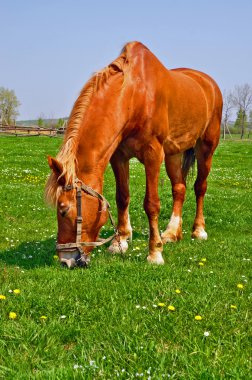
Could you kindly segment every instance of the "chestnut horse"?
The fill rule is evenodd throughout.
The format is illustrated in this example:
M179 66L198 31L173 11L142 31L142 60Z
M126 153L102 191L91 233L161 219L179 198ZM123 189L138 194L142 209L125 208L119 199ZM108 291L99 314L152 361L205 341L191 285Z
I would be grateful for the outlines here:
M213 154L219 142L222 107L222 95L216 83L206 74L195 70L184 68L167 70L151 51L140 42L132 42L125 45L119 57L105 68L93 75L83 88L72 109L62 147L56 159L49 157L48 162L52 171L46 186L46 198L57 206L58 230L57 247L60 260L70 267L77 265L85 265L93 246L98 245L98 235L108 216L108 203L102 195L105 169L110 161L116 180L116 199L118 211L118 222L117 227L120 237L120 243L116 235L108 248L112 252L126 251L132 232L129 215L129 160L134 156L144 165L146 176L146 192L144 202L144 208L149 220L149 250L148 261L152 263L163 264L162 252L164 243L177 241L182 238L182 210L186 189L186 176L193 161L197 159L197 177L194 186L197 206L192 235L193 238L207 239L203 210L203 202L207 187L207 177L211 167ZM163 159L172 185L173 205L171 217L166 229L160 237L158 225L160 206L158 187L160 168Z

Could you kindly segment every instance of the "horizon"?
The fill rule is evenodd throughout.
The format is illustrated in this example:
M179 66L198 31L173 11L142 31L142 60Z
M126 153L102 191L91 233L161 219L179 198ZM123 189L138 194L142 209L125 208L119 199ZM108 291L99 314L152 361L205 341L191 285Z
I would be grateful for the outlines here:
M3 36L0 65L0 86L14 90L20 103L18 121L27 120L35 120L41 117L47 119L68 117L79 92L93 72L100 70L118 56L121 49L127 41L138 40L145 44L167 68L190 67L207 73L215 79L221 90L232 90L237 85L248 83L252 86L252 72L251 68L252 56L252 30L250 17L252 13L252 3L247 0L241 0L238 4L235 0L218 2L215 0L205 4L198 0L193 0L189 3L184 0L180 0L175 3L169 0L158 0L154 3L141 0L135 2L128 0L127 4L120 4L120 9L116 0L108 0L104 6L97 0L92 2L76 0L47 0L34 2L30 0L23 1L11 0L0 3L1 21L0 29Z

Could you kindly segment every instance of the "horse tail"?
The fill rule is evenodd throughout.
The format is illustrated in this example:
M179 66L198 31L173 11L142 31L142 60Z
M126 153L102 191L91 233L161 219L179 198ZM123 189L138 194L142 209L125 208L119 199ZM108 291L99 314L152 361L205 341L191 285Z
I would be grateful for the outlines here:
M183 153L182 164L182 170L183 178L186 180L188 174L191 168L192 172L193 172L194 167L195 163L195 155L194 148L191 148L187 150Z

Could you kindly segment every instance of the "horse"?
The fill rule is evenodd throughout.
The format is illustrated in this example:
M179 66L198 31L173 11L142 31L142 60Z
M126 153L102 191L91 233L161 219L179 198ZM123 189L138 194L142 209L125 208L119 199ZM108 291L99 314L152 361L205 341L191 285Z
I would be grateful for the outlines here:
M149 223L149 249L147 261L154 264L164 264L162 253L164 244L182 239L182 210L186 189L186 177L194 162L197 161L197 174L194 186L196 201L196 212L191 237L198 239L207 239L203 209L204 198L207 188L207 178L211 168L213 154L219 142L222 110L222 97L219 87L211 77L202 72L186 68L167 69L149 49L140 42L131 42L126 44L117 58L103 69L97 72L87 81L76 100L70 115L62 146L56 158L48 157L51 174L48 179L45 192L47 200L57 207L58 230L57 247L60 262L69 267L86 266L90 258L90 253L94 247L110 240L109 251L114 253L125 252L132 235L129 213L129 160L134 156L144 165L146 177L146 191L144 199L144 207ZM99 231L111 215L108 202L103 195L104 172L110 161L116 181L116 198L118 222L115 228L116 233L109 239L99 241ZM160 167L163 161L171 182L173 202L170 220L164 232L160 235L158 224L160 205L158 190Z

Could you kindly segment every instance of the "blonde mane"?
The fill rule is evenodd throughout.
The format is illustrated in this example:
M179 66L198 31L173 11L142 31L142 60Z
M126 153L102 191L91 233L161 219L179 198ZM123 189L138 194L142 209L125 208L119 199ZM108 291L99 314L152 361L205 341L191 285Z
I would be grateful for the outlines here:
M63 166L63 171L62 176L64 175L67 183L71 183L76 177L76 172L78 167L78 163L76 157L79 139L80 128L82 124L89 106L93 97L107 82L109 78L119 72L125 72L125 66L128 65L127 53L130 44L126 44L122 50L120 56L114 60L114 61L103 69L97 72L90 78L81 91L80 94L75 102L69 118L68 124L61 149L56 158ZM45 189L45 195L47 202L55 205L62 189L59 185L57 176L52 172L47 181Z

